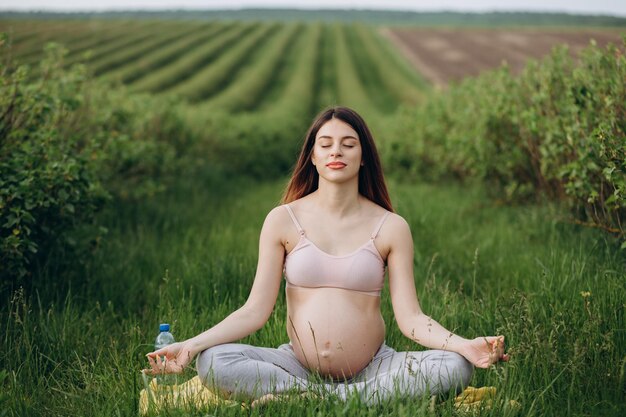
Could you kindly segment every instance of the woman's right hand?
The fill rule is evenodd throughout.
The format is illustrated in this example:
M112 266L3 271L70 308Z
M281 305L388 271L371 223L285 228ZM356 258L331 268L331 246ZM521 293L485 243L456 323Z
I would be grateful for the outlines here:
M505 353L505 349L504 336L487 336L485 337L478 337L471 340L467 340L463 346L461 351L459 352L475 366L481 368L487 368L491 365L499 361L503 361L505 362L509 360L509 355Z
M190 363L195 355L195 353L191 348L190 343L184 342L177 342L164 347L146 355L150 364L150 368L144 369L143 372L152 375L156 375L174 373L182 373L184 368Z

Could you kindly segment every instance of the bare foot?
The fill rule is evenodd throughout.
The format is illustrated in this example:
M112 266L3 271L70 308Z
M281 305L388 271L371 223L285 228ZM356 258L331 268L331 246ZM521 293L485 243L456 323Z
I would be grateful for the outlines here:
M266 404L272 401L283 401L288 400L293 397L293 395L285 394L274 394L270 393L265 395L255 400L251 404L251 408L254 408L260 405ZM308 399L317 398L322 398L317 395L311 392L303 392L297 397L304 398L310 398Z
M260 405L266 404L267 403L271 401L275 401L281 398L287 397L289 396L283 395L282 396L273 394L269 393L271 394L266 394L259 398L255 400L251 403L251 408L254 408Z

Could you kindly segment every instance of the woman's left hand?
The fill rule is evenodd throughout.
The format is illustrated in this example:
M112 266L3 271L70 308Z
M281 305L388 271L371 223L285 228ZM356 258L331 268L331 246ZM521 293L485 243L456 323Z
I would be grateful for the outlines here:
M166 346L153 352L146 354L151 368L144 369L143 373L154 375L174 373L182 373L184 368L190 363L195 355L192 351L191 344L186 341L184 342L177 342Z
M467 341L460 352L463 356L475 366L481 368L487 368L491 365L499 361L509 361L509 355L504 353L505 349L504 336L489 336L487 337L480 337Z

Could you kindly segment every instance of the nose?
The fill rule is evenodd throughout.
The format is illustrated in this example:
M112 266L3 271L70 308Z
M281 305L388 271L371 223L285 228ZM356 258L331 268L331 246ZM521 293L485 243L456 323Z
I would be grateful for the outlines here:
M336 144L332 146L331 151L331 156L335 157L340 156L342 155L341 150L341 146L340 144Z

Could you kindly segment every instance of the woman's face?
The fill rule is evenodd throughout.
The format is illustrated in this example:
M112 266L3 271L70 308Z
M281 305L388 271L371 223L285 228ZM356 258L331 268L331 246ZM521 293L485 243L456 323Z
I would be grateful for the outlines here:
M359 138L357 132L348 124L338 119L334 118L326 122L318 131L315 140L312 158L312 162L315 166L320 177L333 182L343 182L357 176L361 166L362 150Z

